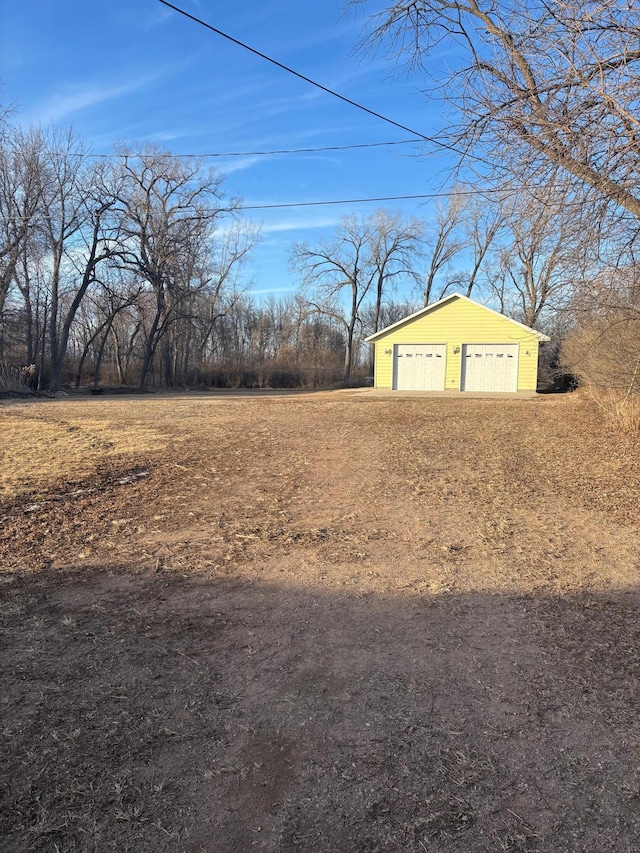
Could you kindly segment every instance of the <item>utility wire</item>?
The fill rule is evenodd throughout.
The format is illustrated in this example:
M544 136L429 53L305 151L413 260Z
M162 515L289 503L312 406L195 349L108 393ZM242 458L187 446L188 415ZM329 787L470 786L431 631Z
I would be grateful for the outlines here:
M369 143L358 143L346 145L325 146L241 152L225 152L213 153L209 152L193 153L153 152L153 157L186 158L221 158L280 155L285 155L303 153L315 153L356 149L362 149L420 143L424 140L418 137L410 139ZM73 152L58 151L51 153L55 156L110 159L121 159L126 156L135 157L144 156L138 152L133 152L129 154L107 153Z
M460 149L442 142L431 136L418 132L341 94L321 84L237 39L208 23L165 0L159 0L160 3L220 36L317 88L370 115L435 145L440 148L448 150L460 155L482 162L487 162Z
M458 196L486 196L500 193L506 197L513 196L520 192L535 192L541 188L537 186L519 186L507 189L498 187L489 187L482 189L471 188L449 191L442 191L423 194L400 195L394 196L311 201L259 204L248 205L240 204L228 209L227 212L249 211L337 205L406 200L430 200L442 198L450 198ZM572 201L564 201L564 207L582 206L582 202L578 200ZM8 217L7 221L17 222L24 221L29 221L29 217ZM190 218L200 219L205 217L195 216Z
M488 188L479 190L475 189L452 191L448 192L444 191L424 194L400 195L396 196L330 200L250 205L239 205L236 209L241 211L321 206L404 200L427 200L441 198L449 198L457 196L486 195L490 193L500 193L507 194L503 188ZM517 190L512 190L509 194L522 190L522 187Z
M176 154L175 157L201 157L205 158L222 157L238 157L257 156L284 155L302 153L312 153L381 147L396 145L412 144L423 142L422 138L417 138L395 141L341 145L287 149L246 152L211 153L197 154Z
M298 207L307 207L374 202L404 200L426 199L436 197L436 193L426 195L403 195L399 196L333 200L312 201L308 202L279 203L256 205L240 205L238 210L255 210L276 209Z

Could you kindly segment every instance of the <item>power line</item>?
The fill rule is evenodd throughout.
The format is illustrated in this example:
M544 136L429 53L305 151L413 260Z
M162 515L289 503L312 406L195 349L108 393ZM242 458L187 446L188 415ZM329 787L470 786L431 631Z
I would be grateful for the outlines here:
M281 203L258 205L240 205L239 210L257 210L320 206L374 202L404 200L426 199L436 197L438 194L426 194L424 195L406 195L386 197L363 198L353 199L329 200L303 202Z
M190 153L153 152L153 157L184 158L221 158L284 155L304 153L314 153L403 145L419 143L423 142L422 138L416 137L410 139L369 143L357 143L346 145L321 146L315 147L267 150L242 152L212 152ZM145 156L139 152L133 152L129 154L107 153L73 152L58 151L50 153L55 156L75 157L84 158L121 159L126 156L137 158Z
M506 197L512 196L522 192L536 192L542 188L535 186L527 186L523 185L506 189L502 187L489 187L481 189L470 188L450 191L445 190L431 193L375 197L276 203L246 205L240 204L224 210L228 212L248 211L310 207L379 202L409 200L430 200L444 198L449 199L455 197L487 196L497 194ZM581 206L582 202L578 200L572 201L568 200L564 202L564 207ZM9 222L28 221L28 217L8 217ZM200 219L205 217L195 216L190 218Z
M361 143L355 144L300 148L245 152L210 153L198 154L183 154L169 155L167 156L186 157L201 157L205 158L222 157L239 157L256 156L283 155L303 153L312 153L381 147L396 145L402 145L422 142L424 139L416 137L411 139L393 141L370 143Z
M424 141L430 142L438 147L475 160L481 162L487 162L460 149L442 142L433 137L414 130L343 95L325 86L239 40L208 23L165 0L159 0L160 3L220 36L317 88L364 112L400 129L419 137Z
M377 197L311 201L246 205L240 205L235 209L240 211L308 207L393 201L408 200L430 200L444 198L480 196L500 195L506 198L524 192L534 193L540 190L540 186L531 186L521 185L516 187L488 187L480 189L469 188L449 191L444 190L423 194L417 194ZM567 200L563 202L564 207L580 206L584 204L579 200Z
M255 205L240 205L235 209L243 211L322 206L404 200L427 200L439 198L449 198L457 196L485 195L491 193L505 193L505 189L495 188L489 188L481 190L472 189L446 192L444 191L425 194L419 194L364 198L299 202L279 203Z

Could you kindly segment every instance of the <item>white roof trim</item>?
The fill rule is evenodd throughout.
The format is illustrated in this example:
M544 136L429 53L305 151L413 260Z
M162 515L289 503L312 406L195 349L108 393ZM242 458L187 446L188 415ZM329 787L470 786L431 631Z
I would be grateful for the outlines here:
M448 295L401 320L394 323L365 338L365 342L372 342L378 339L392 330L405 324L433 310L443 304L455 298L457 298L478 306L519 327L534 334L541 341L550 341L549 337L536 330L510 318L503 314L466 296L456 292Z

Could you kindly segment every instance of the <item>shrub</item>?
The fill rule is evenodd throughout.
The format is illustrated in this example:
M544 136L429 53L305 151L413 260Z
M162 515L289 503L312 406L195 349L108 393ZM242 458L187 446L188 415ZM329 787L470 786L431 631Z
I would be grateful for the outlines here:
M5 362L0 362L0 390L15 392L24 390L25 383L22 378L20 368Z
M566 337L562 350L563 362L604 412L622 428L629 431L640 431L640 313L634 306L618 305L584 321Z

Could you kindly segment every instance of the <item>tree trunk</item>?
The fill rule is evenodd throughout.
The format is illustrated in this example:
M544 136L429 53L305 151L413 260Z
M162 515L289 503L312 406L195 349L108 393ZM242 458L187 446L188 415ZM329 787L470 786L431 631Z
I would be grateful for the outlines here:
M158 292L157 298L155 315L147 338L141 371L139 385L140 390L146 390L148 377L155 354L156 347L158 342L157 334L164 308L164 297Z
M114 350L114 359L118 378L118 382L121 387L124 383L123 371L121 355L120 346L117 334L112 326L110 329L110 333L112 337Z

